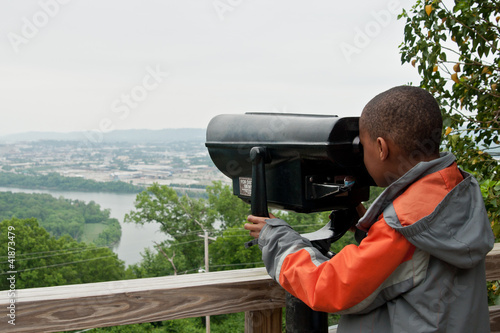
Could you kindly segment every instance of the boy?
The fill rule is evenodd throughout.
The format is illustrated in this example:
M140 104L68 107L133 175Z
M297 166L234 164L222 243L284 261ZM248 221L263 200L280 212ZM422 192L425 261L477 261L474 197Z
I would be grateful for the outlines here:
M428 92L417 87L399 86L379 94L366 105L360 117L360 139L364 152L364 162L368 171L378 186L387 187L358 222L357 228L369 232L359 245L348 245L331 259L325 257L281 219L250 216L245 227L258 241L268 273L289 292L315 310L342 314L337 332L489 332L489 316L486 291L484 257L493 247L494 239L477 181L470 175L458 169L451 153L439 153L442 119L438 104Z

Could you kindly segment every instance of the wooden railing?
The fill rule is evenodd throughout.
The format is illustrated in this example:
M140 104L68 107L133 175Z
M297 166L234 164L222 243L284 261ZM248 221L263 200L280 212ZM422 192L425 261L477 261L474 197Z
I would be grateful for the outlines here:
M269 277L264 268L238 270L153 278L40 288L17 290L14 298L9 291L0 291L0 332L51 332L140 323L241 312L245 312L245 332L281 332L281 310L285 304L285 291ZM500 242L487 256L486 264L487 280L500 280ZM492 332L500 332L500 306L491 306L490 311L490 323ZM9 324L11 308L15 317L15 325Z

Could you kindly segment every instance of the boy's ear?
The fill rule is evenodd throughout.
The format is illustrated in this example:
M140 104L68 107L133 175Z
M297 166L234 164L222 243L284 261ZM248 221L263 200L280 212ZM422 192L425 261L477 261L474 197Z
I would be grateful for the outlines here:
M389 149L388 142L382 137L378 137L376 141L377 142L377 146L379 157L380 160L382 161L386 160L389 156Z

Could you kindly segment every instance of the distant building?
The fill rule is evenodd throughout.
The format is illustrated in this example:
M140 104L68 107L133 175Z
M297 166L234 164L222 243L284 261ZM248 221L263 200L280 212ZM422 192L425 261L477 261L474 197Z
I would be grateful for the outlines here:
M142 172L138 171L118 171L110 174L111 178L116 181L121 181L139 178L142 176Z

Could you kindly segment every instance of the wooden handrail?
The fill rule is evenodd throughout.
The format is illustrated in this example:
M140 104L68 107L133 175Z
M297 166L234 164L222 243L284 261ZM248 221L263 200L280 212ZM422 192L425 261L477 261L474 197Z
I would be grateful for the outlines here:
M285 304L285 294L283 289L269 277L264 268L249 269L129 280L17 290L15 298L15 326L9 324L7 314L10 299L8 291L0 291L0 332L50 332L139 323L240 312L247 312L246 332L272 332L281 318L280 310ZM500 242L486 257L487 281L500 280ZM492 332L500 332L500 306L492 306L490 310L490 320Z
M0 332L48 332L120 325L241 312L271 310L285 306L285 294L283 289L268 276L264 268L250 269L139 279L18 290L16 297L15 326L8 323L8 317L3 315L0 324ZM8 291L0 291L0 309L5 313L9 300Z

